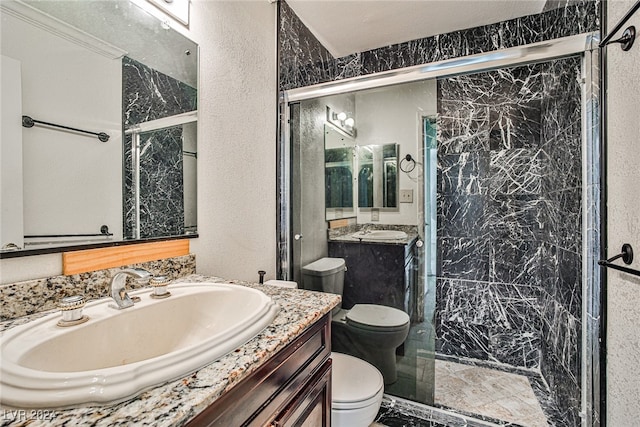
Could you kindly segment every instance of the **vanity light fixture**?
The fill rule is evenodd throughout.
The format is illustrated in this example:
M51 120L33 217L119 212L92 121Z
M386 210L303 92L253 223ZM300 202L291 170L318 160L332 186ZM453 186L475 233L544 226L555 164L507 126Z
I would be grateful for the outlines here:
M167 29L167 25L171 29L171 22L167 19L167 15L185 26L189 26L189 16L190 0L130 0L148 12L157 17L162 21L162 28Z
M326 107L327 121L336 127L340 131L351 137L356 137L355 124L355 119L349 116L349 113L343 111L341 112L336 112L331 109L332 108L328 106Z

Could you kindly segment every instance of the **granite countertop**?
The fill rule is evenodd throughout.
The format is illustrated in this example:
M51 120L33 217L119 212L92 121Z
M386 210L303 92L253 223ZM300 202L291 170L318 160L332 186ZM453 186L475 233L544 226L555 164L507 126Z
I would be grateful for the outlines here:
M69 409L23 410L0 406L0 426L52 426L81 425L102 426L125 425L182 426L207 407L226 391L232 388L298 336L308 327L337 305L340 300L338 295L235 281L225 281L219 278L196 275L188 275L173 282L210 282L231 283L260 290L280 305L280 310L272 323L257 336L231 353L203 368L178 380L166 383L141 393L135 397L119 404L85 406ZM3 331L51 312L31 315L0 323L0 330Z
M378 245L382 244L393 245L410 245L418 239L418 233L413 231L407 231L407 238L395 239L376 239L370 238L364 239L353 237L351 233L329 237L329 241L334 242L359 243L366 244L374 244Z

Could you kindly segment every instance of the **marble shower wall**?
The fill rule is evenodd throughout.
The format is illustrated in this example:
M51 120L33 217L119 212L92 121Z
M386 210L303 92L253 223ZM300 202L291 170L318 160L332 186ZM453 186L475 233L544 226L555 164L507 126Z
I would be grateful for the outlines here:
M340 58L334 58L301 21L284 0L280 0L279 58L280 74L279 79L280 89L285 90L416 65L527 44L599 30L599 0L548 0L547 5L542 13L469 29L405 42L363 52L359 52Z
M150 237L180 235L185 233L185 219L183 193L183 134L182 125L141 134L140 165L140 238ZM195 89L171 77L150 68L128 57L123 57L123 101L124 115L123 119L125 128L131 125L196 110L197 94ZM135 210L132 186L133 180L131 136L127 135L125 139L124 155L125 161L125 187L124 204L125 210L124 233L126 239L133 236Z
M541 370L568 425L577 425L580 402L581 218L581 117L580 58L570 58L544 63L438 80L438 279L436 299L437 351L443 354Z
M578 57L543 64L542 143L541 151L544 167L542 178L542 188L547 201L545 205L544 243L542 263L541 312L542 331L541 338L541 369L543 376L556 396L559 408L570 425L581 425L577 409L580 408L582 329L582 186L582 151L581 86L579 82L581 63Z
M540 340L539 299L542 279L540 273L543 227L542 208L546 201L542 186L543 159L541 149L542 65L526 66L438 80L438 159L437 212L438 280L436 304L437 350L443 354L492 361L525 368L540 368Z

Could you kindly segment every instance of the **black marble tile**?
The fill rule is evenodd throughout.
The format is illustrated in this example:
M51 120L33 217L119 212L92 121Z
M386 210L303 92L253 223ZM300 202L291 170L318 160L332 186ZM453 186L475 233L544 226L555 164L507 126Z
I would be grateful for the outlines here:
M538 148L540 144L541 124L541 109L539 101L532 101L525 104L502 104L491 107L490 114L490 129L489 137L491 150L505 150L515 148L530 148L534 149Z
M581 270L582 258L581 254L562 249L558 249L558 266L559 280L555 296L558 303L571 315L576 318L581 318L582 308L582 277Z
M469 238L486 236L487 232L487 224L477 220L484 217L484 212L486 201L486 196L478 195L468 195L462 196L452 195L445 197L438 195L437 200L437 232L439 236L450 238L458 238L467 237Z
M549 10L539 15L531 15L497 23L450 33L400 43L360 53L362 63L358 71L362 75L385 71L490 51L597 30L599 26L598 17L599 3L587 0L566 5L566 7ZM307 69L310 64L315 64L321 68L324 62L312 57L319 54L323 48L319 42L307 32L299 19L283 0L280 4L280 29L279 34L281 70L287 70L287 74L281 73L280 88L287 89L306 86L328 80L344 78L342 73L338 72L332 76L324 71ZM298 73L293 71L299 67L307 68L306 72Z
M555 232L557 236L556 243L559 247L576 253L581 252L582 220L582 188L578 187L574 187L549 194L550 198L557 202L559 216L556 220Z
M124 120L125 127L131 125L195 110L197 109L197 93L196 89L169 76L150 68L145 65L125 56L122 61L123 67L123 98Z
M396 69L403 68L427 62L432 62L429 58L433 58L436 51L436 46L432 38L414 40L403 43L395 44L368 51L362 52L362 62L363 66L362 71L364 75L368 74Z
M542 163L537 151L531 149L522 148L508 150L492 151L490 156L489 177L489 194L492 196L521 196L540 195L542 191Z
M182 126L141 134L140 146L140 237L170 236L184 234L183 163L182 138ZM197 93L195 89L169 76L163 74L127 57L123 57L123 93L124 105L123 120L126 126L191 111L197 109ZM134 237L135 217L131 137L126 135L124 146L124 225L123 230L126 237Z
M483 237L440 237L439 235L437 244L438 248L438 276L442 277L484 281L489 280L489 240Z
M362 69L363 67L361 53L355 54L339 58L333 60L333 80L340 80L358 76L363 74Z
M581 134L572 130L568 132L559 132L552 140L544 141L543 149L541 150L539 158L544 160L545 178L543 182L544 191L549 192L570 188L576 188L581 186L582 176L582 166L579 160L582 156L581 139Z
M537 286L521 286L515 285L464 281L452 279L446 280L438 280L436 299L437 303L436 318L436 348L439 353L482 360L490 360L515 366L533 368L539 366L539 294Z
M496 195L490 199L486 206L484 222L488 225L489 235L491 239L508 239L526 241L535 241L539 240L543 234L544 227L548 226L542 213L542 211L545 207L546 202L536 195L532 196L512 196Z
M387 427L477 427L487 426L486 422L493 422L504 426L511 425L500 421L484 417L478 416L471 417L465 414L461 414L451 410L444 410L434 407L415 403L401 399L384 396L382 403L376 418L374 421Z
M563 7L558 8L545 12L540 15L543 30L542 35L542 40L547 40L599 30L599 15L600 1L595 0L584 0L586 1L569 2Z
M559 280L558 267L558 261L557 248L555 244L552 244L545 240L541 245L541 261L540 265L541 283L541 289L549 290L551 293L557 288Z
M524 367L530 369L539 369L540 363L540 339L537 333L529 334L514 334L510 332L500 332L490 333L491 360L513 366Z
M496 282L535 286L537 287L542 286L542 281L540 267L542 260L542 244L538 241L534 241L507 239L492 240L491 246L490 263L490 281Z
M443 320L438 322L436 330L439 338L436 342L436 349L439 353L448 354L453 354L459 357L464 357L481 360L487 360L490 353L490 349L488 329L486 325Z
M547 354L543 351L543 361L541 369L542 374L548 386L548 393L553 403L553 409L551 421L555 421L555 425L562 426L581 426L581 419L579 415L581 406L580 399L580 380L576 380L570 372L566 371L562 368L558 369L559 362L553 353Z
M455 101L450 101L439 91L439 100L437 122L438 153L443 155L466 152L489 151L490 147L489 134L490 134L489 111L488 107L479 107ZM444 86L441 79L438 83L439 88ZM455 98L458 95L447 95Z
M487 194L487 178L489 171L489 154L486 150L476 152L466 152L454 154L438 154L437 165L438 193L444 195L474 195Z

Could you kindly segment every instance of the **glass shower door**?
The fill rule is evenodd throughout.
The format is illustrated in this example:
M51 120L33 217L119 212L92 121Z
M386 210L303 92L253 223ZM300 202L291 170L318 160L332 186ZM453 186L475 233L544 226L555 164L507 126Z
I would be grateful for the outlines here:
M433 322L435 302L435 250L433 236L435 229L424 227L435 223L435 200L425 199L435 195L435 134L423 132L425 118L434 117L436 110L435 80L308 100L289 104L289 132L291 191L291 259L290 278L304 288L301 268L323 257L344 258L346 263L342 308L349 310L356 304L371 304L387 306L406 312L410 320L408 335L395 352L396 378L385 382L385 393L426 404L433 404L435 336ZM353 133L349 134L326 118L325 113L328 109L345 112L354 118ZM409 236L405 239L383 240L354 238L354 233L381 231L404 231ZM344 348L335 343L333 348L368 360L354 349L349 353L351 342L343 340ZM347 173L336 173L337 167L343 169L350 166L352 187L345 191ZM413 169L407 170L401 162L409 154L414 161ZM425 189L425 179L429 180L429 188Z

